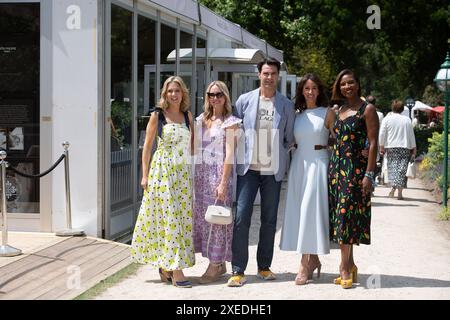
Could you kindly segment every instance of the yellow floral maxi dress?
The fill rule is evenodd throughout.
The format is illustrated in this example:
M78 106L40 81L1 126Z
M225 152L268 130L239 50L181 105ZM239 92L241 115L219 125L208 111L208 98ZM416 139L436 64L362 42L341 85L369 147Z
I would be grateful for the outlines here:
M191 192L192 188L190 156L190 132L185 124L171 123L164 125L161 138L158 137L158 146L153 156L149 170L148 187L144 192L141 206L135 227L131 247L132 261L143 264L149 264L153 267L168 270L177 270L193 266L195 262L195 256L192 237L192 197Z

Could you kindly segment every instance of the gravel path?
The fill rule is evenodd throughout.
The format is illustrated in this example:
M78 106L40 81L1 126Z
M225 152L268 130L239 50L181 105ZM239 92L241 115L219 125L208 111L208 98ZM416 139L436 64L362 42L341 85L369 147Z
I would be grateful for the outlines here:
M198 299L219 299L223 300L244 299L256 300L275 299L438 299L450 299L450 221L439 221L437 218L440 207L419 179L409 181L409 188L404 191L405 200L392 199L387 197L389 189L382 186L378 187L372 200L372 242L370 246L362 245L354 248L355 261L359 269L359 282L354 289L345 290L331 282L337 275L340 256L338 249L332 249L329 255L321 256L322 272L318 280L314 274L314 281L304 286L296 286L293 281L298 270L300 258L299 253L279 251L279 244L284 206L285 185L282 192L272 269L278 276L277 281L263 281L256 278L256 245L258 236L259 216L259 206L255 206L251 231L249 263L247 269L248 283L240 288L229 288L225 285L229 275L225 275L220 282L202 286L196 282L208 265L207 259L196 254L197 264L192 268L185 270L185 275L191 279L194 285L192 289L182 289L160 282L157 270L153 270L143 265L136 274L126 279L99 295L95 299L177 299L181 300ZM227 262L229 273L231 267Z

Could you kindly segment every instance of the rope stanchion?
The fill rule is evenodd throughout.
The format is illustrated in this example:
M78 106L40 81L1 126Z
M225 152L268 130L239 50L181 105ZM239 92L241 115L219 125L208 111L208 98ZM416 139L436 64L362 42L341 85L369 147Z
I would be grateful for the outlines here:
M56 161L54 165L47 170L42 173L34 175L28 174L21 172L15 168L11 166L12 167L7 167L19 175L24 177L31 178L40 178L48 174L58 166L61 161L65 158L65 154L62 154L58 160Z
M84 236L85 234L83 230L79 229L72 229L71 212L70 184L69 169L69 153L68 149L70 145L69 142L66 141L62 144L64 148L64 156L65 178L65 184L66 206L66 220L67 228L56 232L56 236Z
M0 172L2 192L1 193L1 209L3 221L2 230L2 243L0 247L0 257L9 257L16 256L22 254L21 250L8 245L8 238L7 215L6 182L6 163L5 159L7 154L3 149L0 153Z
M84 236L85 232L80 229L73 229L72 226L71 207L70 188L69 165L69 154L68 149L70 144L66 141L67 142L63 142L64 152L56 162L47 170L45 172L34 175L24 173L19 171L13 167L8 165L8 163L4 160L6 157L6 152L2 151L0 153L2 158L1 159L2 177L6 176L6 168L10 169L19 175L29 178L40 178L46 175L52 171L64 160L65 174L65 188L66 210L66 224L67 228L63 230L55 232L56 236ZM6 179L2 178L3 190L2 194L4 199L2 202L2 212L6 212L6 192L5 189ZM3 243L6 244L6 232L3 232L2 235L4 239ZM3 225L6 226L5 213L4 216L4 221Z

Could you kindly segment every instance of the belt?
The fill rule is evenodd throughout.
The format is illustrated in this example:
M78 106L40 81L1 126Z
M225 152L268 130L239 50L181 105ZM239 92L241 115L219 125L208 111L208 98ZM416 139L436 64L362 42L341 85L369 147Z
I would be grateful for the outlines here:
M326 149L329 147L325 145L314 145L314 150L319 150Z

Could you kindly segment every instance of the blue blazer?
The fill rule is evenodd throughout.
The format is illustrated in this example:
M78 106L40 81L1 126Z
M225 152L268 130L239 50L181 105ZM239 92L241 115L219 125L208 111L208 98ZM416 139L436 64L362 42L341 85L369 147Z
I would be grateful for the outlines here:
M284 178L289 160L288 149L294 142L294 136L293 131L295 116L294 103L277 91L275 97L273 129L276 129L272 146L272 161L275 161L275 180L280 181ZM242 126L245 134L241 135L236 152L236 170L238 175L244 176L249 169L252 158L255 141L255 131L260 94L260 88L241 95L238 99L234 111L234 115L242 119Z

